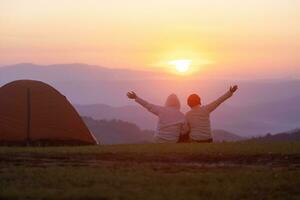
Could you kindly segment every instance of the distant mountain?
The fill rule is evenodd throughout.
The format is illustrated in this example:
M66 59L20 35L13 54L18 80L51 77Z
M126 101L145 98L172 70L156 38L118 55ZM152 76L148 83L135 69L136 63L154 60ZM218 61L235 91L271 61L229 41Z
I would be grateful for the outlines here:
M300 80L222 80L198 75L197 77L180 77L155 71L119 69L115 69L92 65L74 63L70 64L38 65L30 63L22 63L14 65L0 67L0 83L1 85L17 79L33 79L43 81L52 85L66 96L72 103L81 104L105 104L115 106L123 106L131 103L126 99L125 93L130 90L135 90L143 97L156 104L163 104L165 99L170 93L174 93L178 94L184 109L187 109L186 103L186 97L192 93L197 93L201 95L204 103L210 102L225 92L228 88L230 84L238 84L240 88L236 96L225 104L232 106L249 106L288 99L293 97L300 96Z
M138 126L132 123L121 121L123 120L95 120L89 117L83 117L83 119L87 125L90 130L95 136L100 143L101 144L122 144L145 143L149 143L153 142L154 131L145 130L141 130ZM222 130L214 130L213 133L213 138L215 142L232 141L244 140L244 138L232 133Z
M213 124L219 127L220 125L223 129L232 131L236 133L240 133L244 132L248 135L262 135L267 133L271 133L282 132L286 130L295 128L300 126L300 96L294 97L282 100L276 100L276 99L272 102L240 107L222 107L216 112L212 114Z
M163 105L166 98L170 93L176 93L179 97L182 104L182 109L184 112L188 110L186 103L187 96L192 93L198 93L201 97L204 104L209 102L217 98L227 90L230 84L238 84L240 89L235 95L212 114L212 125L214 129L222 129L245 136L263 135L269 132L273 133L285 131L299 126L300 122L300 80L223 80L209 79L209 77L202 77L198 79L194 79L189 77L178 77L151 71L145 71L121 69L112 69L99 66L80 64L71 64L37 65L29 63L22 63L20 64L0 67L0 85L18 79L34 79L43 81L50 84L57 89L69 99L73 104L77 104L77 109L84 115L91 116L97 119L119 119L135 123L142 128L151 129L155 129L157 119L152 115L146 112L132 101L127 100L125 93L128 91L134 90L142 97L152 103L156 104Z
M253 141L267 142L282 141L290 142L293 141L300 141L300 129L296 129L291 131L281 133L273 134L268 134L264 136L253 138L249 140Z
M89 117L83 117L83 119L90 130L95 136L100 144L122 144L145 143L149 143L153 141L153 131L142 130L136 125L132 123L126 122L119 120L95 120Z
M142 80L152 78L160 78L166 76L166 74L149 71L122 69L112 69L100 66L83 64L78 63L68 64L41 65L29 63L21 63L14 65L0 67L0 77L1 83L9 82L18 79L30 79L41 80L47 82L58 82L81 81L94 81L107 80L111 81L116 80L138 80L140 77Z
M140 106L132 106L114 107L106 105L100 104L96 104L98 105L75 105L75 107L82 117L83 116L87 116L97 120L120 120L136 124L143 129L145 129L154 130L156 127L157 117L150 113L145 109Z
M213 129L221 129L236 133L240 135L247 136L263 135L270 132L274 133L279 132L297 127L300 125L300 97L296 97L267 104L259 104L255 106L232 107L234 106L223 105L211 114ZM117 119L137 124L140 128L153 130L156 128L157 118L152 114L148 112L143 108L138 105L134 106L114 107L101 104L96 105L75 105L76 108L81 115L88 116L98 119L105 119L109 120L113 119Z

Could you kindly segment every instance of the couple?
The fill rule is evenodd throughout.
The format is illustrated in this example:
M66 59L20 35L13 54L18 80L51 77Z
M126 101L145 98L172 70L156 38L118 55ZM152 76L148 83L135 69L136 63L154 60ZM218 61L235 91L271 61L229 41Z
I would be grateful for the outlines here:
M134 92L128 92L127 95L129 99L134 99L138 103L144 107L159 118L156 132L154 136L155 143L166 143L189 142L201 143L205 142L209 143L213 141L211 132L210 115L216 108L235 93L238 88L236 85L231 87L225 94L216 100L206 105L201 106L201 98L196 94L192 94L187 98L187 103L191 109L184 115L180 110L180 102L177 96L174 94L169 95L164 106L160 106L149 103L141 98Z

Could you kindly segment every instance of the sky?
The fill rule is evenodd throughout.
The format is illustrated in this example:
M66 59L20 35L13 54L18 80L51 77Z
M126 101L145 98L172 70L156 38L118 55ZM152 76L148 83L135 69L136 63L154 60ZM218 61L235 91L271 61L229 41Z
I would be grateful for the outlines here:
M170 63L177 60L188 60L191 66L187 75L222 78L300 78L300 0L213 0L208 1L194 0L129 0L125 1L115 0L0 0L0 66L24 62L40 64L71 63L83 63L92 64L114 68L126 68L142 70L152 70L168 72L175 72L174 66Z

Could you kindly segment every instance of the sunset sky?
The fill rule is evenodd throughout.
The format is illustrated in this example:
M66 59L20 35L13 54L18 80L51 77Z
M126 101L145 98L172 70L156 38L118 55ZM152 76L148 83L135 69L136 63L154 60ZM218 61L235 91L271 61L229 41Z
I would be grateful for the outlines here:
M125 1L115 0L0 0L0 66L24 62L30 62L39 64L72 63L76 62L99 65L114 68L124 68L169 71L173 71L172 60L191 60L190 73L219 77L287 78L300 78L300 0L212 0L208 1L194 0L129 0Z

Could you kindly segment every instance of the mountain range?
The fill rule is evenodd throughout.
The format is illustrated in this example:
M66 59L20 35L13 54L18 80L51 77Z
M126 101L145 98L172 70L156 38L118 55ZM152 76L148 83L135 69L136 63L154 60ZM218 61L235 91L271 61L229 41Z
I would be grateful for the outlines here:
M95 120L90 117L83 117L83 119L92 133L94 134L100 144L124 144L145 143L149 143L153 142L154 131L144 130L140 129L136 124L127 122L120 120ZM222 130L214 130L213 133L213 138L215 142L233 141L237 141L246 139L235 134Z
M219 108L212 113L211 116L212 125L214 129L223 129L244 136L250 136L263 135L269 133L275 133L300 127L300 97L295 97L290 99L264 104L259 104L255 106L236 107L224 105ZM110 120L113 119L117 119L137 124L140 128L154 130L156 127L157 118L146 110L138 105L134 106L113 107L111 106L100 104L96 104L94 105L74 105L79 113L84 116L89 116L99 120L104 119Z
M90 117L83 117L83 119L92 133L94 134L100 144L124 144L145 143L149 143L153 142L154 131L140 129L136 124L119 120L95 120ZM268 142L284 141L288 142L295 141L300 141L300 129L295 129L293 130L279 133L271 134L269 133L263 136L248 138L242 137L236 134L223 130L213 130L212 134L214 142L224 142L245 141Z
M293 142L300 141L300 129L295 129L290 131L274 134L270 134L270 133L263 136L257 137L250 139L251 141L266 142L277 142L281 141L288 142Z
M217 79L213 77L193 77L177 76L163 73L156 70L152 71L133 70L123 69L114 69L100 66L83 64L66 64L40 65L29 63L18 64L0 67L0 85L19 79L31 79L43 81L53 86L66 96L73 104L105 104L113 106L123 106L131 104L125 97L126 92L130 90L134 90L140 95L153 103L159 104L163 104L167 96L171 93L176 93L182 102L185 102L188 95L192 93L197 93L201 95L203 103L207 103L213 100L225 92L231 84L238 84L240 88L237 95L226 103L229 105L238 106L246 106L279 101L289 99L300 95L300 80L253 80L250 76L248 80L242 80L238 77L235 79ZM183 109L187 109L186 103L182 103Z
M182 111L185 112L189 109L186 104L186 99L189 94L194 93L198 93L201 97L204 104L208 103L217 98L225 92L231 84L238 84L239 88L238 92L211 115L213 128L225 130L244 136L250 136L263 135L267 133L275 133L300 127L300 80L251 80L251 76L248 80L230 80L216 79L209 77L199 77L198 79L187 77L170 75L153 71L145 71L122 69L113 69L100 66L81 64L69 64L39 65L28 63L23 63L14 65L0 67L0 85L19 79L33 79L43 81L53 86L69 99L76 107L81 115L91 116L96 119L118 119L134 123L143 129L155 130L156 118L134 103L126 98L126 92L133 90L137 92L138 95L155 104L163 105L166 98L170 93L176 93L179 97L182 104Z
M5 66L0 67L0 79L2 83L11 81L17 79L34 79L41 80L45 82L58 82L81 81L88 81L107 80L111 81L120 80L126 80L139 79L140 76L142 79L157 78L161 78L166 76L166 74L149 71L136 70L122 69L113 69L101 66L94 65L80 64L82 63L64 64L42 65L38 65L31 63L21 63L13 65Z

